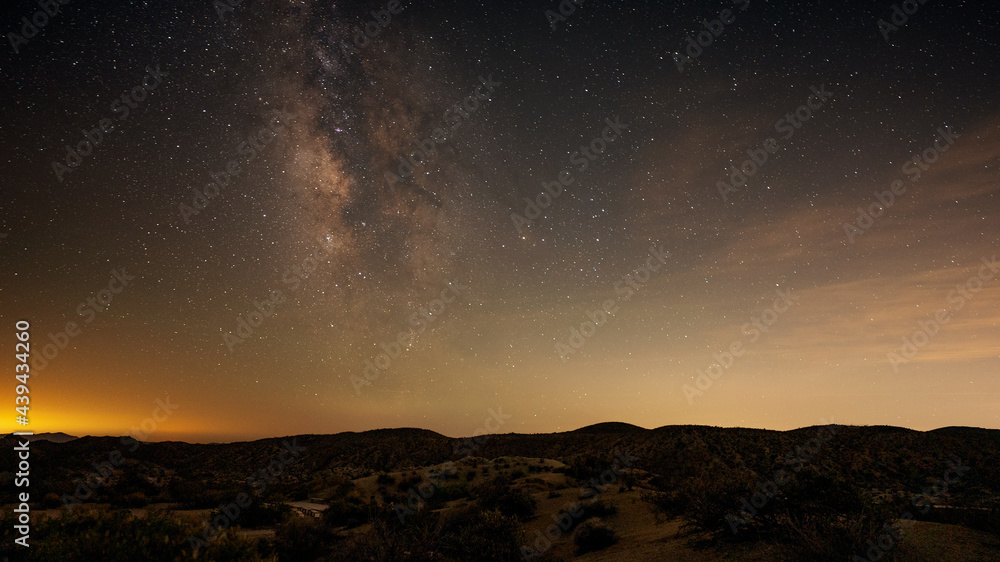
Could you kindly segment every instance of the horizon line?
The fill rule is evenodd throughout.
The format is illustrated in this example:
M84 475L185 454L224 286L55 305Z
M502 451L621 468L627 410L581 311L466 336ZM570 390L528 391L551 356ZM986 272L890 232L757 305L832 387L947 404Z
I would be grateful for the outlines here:
M449 439L468 439L489 435L549 435L571 433L599 426L614 425L624 425L644 431L654 431L674 427L697 427L721 429L735 429L778 432L787 432L830 425L842 427L873 428L891 428L923 433L955 428L960 429L977 429L989 431L1000 431L1000 428L992 428L973 426L949 425L927 430L921 430L900 426L882 424L868 425L870 424L856 425L833 422L829 424L816 424L784 430L741 426L720 426L701 424L674 424L659 426L655 428L648 428L625 422L599 422L570 430L562 431L521 433L511 432L452 437L430 429L415 427L383 427L357 431L350 430L331 433L303 433L269 436L247 439L240 439L229 441L186 441L175 439L164 439L159 441L135 439L144 443L179 443L213 445L249 443L267 440L292 438L306 436L332 436L352 433L360 434L378 431L397 431L410 430L427 431ZM136 439L128 434L120 435L85 435L79 436L61 431L45 431L41 432L32 432L32 436L61 434L74 438L70 440L89 438L106 438L121 439L127 437ZM28 433L28 431L4 433L4 437L15 437L17 433ZM193 437L198 434L187 434Z

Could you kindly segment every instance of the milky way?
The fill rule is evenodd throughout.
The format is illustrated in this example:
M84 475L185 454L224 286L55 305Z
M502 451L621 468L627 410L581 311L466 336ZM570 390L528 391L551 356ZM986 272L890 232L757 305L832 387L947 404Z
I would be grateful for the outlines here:
M67 4L38 34L4 53L3 175L1 320L32 322L34 430L120 435L147 416L155 400L168 395L181 406L153 439L224 439L412 425L460 436L475 431L488 408L502 407L512 415L504 431L555 431L608 420L653 427L686 423L784 428L820 423L891 424L923 429L952 425L997 426L1000 294L989 264L996 253L997 167L1000 147L993 11L974 3L927 4L893 25L893 3L689 2L320 3L248 0L237 5L203 2L183 7L105 3ZM106 303L98 302L113 268L136 278ZM3 29L17 32L35 5L10 6ZM68 321L80 324L79 334L63 336Z

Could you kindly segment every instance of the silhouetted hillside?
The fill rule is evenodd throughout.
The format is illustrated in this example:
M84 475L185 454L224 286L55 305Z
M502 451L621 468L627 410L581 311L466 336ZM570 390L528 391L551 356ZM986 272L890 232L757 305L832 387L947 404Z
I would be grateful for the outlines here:
M94 464L106 463L115 450L120 452L123 460L109 481L119 493L141 491L149 496L160 494L178 482L189 481L210 489L235 489L280 456L285 442L294 441L302 450L284 465L277 485L293 487L328 469L352 478L379 472L431 465L463 457L456 452L469 444L468 440L450 438L428 430L406 428L322 435L305 435L226 444L193 444L174 442L140 444L128 438L85 437L62 443L41 440L32 444L32 484L38 492L72 493L73 482L95 471ZM547 458L571 464L585 460L591 465L611 464L616 450L636 458L634 467L649 472L659 488L670 488L702 474L708 465L769 475L818 433L819 428L811 427L788 431L698 426L666 426L650 430L624 423L602 423L568 432L549 434L503 434L480 437L473 455L487 459L508 456ZM808 464L820 471L843 476L863 488L902 492L917 491L945 472L949 460L958 459L970 468L954 491L973 501L1000 497L1000 431L955 426L924 432L892 427L836 426L836 435L810 456ZM9 485L14 469L12 455L0 456L0 484ZM134 481L132 488L119 486L120 481ZM1 446L11 448L11 437L5 437Z
M650 431L645 428L626 423L618 422L605 422L584 427L573 431L573 433L620 433L643 432Z

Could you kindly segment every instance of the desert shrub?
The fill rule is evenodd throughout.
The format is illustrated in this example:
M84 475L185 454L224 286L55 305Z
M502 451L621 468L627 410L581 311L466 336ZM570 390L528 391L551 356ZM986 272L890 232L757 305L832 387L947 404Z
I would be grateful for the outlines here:
M377 477L376 481L378 485L388 486L394 484L396 481L394 477L388 474L382 473Z
M605 522L598 518L591 518L578 525L573 535L573 539L574 543L577 547L577 554L581 554L606 548L617 542L617 536L614 530L605 524Z
M478 562L513 562L520 559L520 548L524 539L517 519L494 510L480 511L470 519L466 519L467 523L448 536L442 541L446 550L455 555L458 560Z
M562 494L556 490L550 490L546 496L550 499L562 497Z
M350 495L344 498L329 503L329 507L323 513L323 519L325 523L333 527L338 527L342 526L351 527L357 526L363 524L368 521L368 515L369 505L360 498L354 495Z
M332 496L343 496L353 490L355 485L351 479L344 474L330 469L327 469L314 473L304 488L312 495L328 488L333 488Z
M407 492L418 485L422 482L422 478L416 474L412 474L398 481L396 489L401 492Z
M510 477L513 481L514 480L525 477L525 472L522 470L518 469L511 472Z
M435 497L439 497L446 502L464 498L469 496L469 488L467 482L450 482L442 485L436 492Z
M271 556L264 558L259 550L266 545L261 542L241 536L233 528L221 531L216 540L198 550L197 559L215 562L260 562L264 560L272 562L276 559Z
M387 504L398 503L402 503L406 501L406 495L401 493L384 489L380 489L379 492L382 498L382 503Z
M619 477L621 482L625 487L630 492L638 481L636 475L629 471L623 471L619 473Z
M277 526L275 530L274 548L280 560L313 560L323 554L334 539L333 533L317 519L295 517Z
M374 511L371 526L363 532L339 543L324 560L356 562L360 560L405 561L455 560L481 562L514 562L520 559L519 550L524 541L517 519L495 511L483 510L477 505L470 504L441 514L425 507L410 512L402 522L392 506L383 506Z
M395 510L389 506L382 506L373 512L370 528L339 545L325 560L355 562L359 560L400 561L419 561L440 559L438 542L440 533L440 515L425 509L418 509L407 516L402 523Z
M579 480L584 481L594 478L600 479L601 474L613 466L613 460L607 460L592 454L581 456L573 458L565 470L565 474Z
M790 478L755 516L744 519L747 531L792 545L806 555L824 558L841 558L865 550L864 544L882 533L884 524L905 511L888 503L876 504L867 493L831 469L825 471L810 464L798 473L791 473ZM760 492L759 484L753 492Z
M175 480L170 487L170 493L173 499L180 504L183 509L203 509L216 507L222 500L222 494L214 491L209 491L205 485L200 482L187 480Z
M746 468L731 469L717 464L696 477L690 478L679 488L661 493L644 493L643 499L653 504L656 510L671 516L680 515L686 518L688 527L711 535L717 540L765 540L778 544L802 559L830 560L845 559L867 550L867 543L885 533L884 526L905 511L905 506L874 502L868 493L830 467L814 464L805 465L798 473L790 468L784 471L785 480L779 486L774 478L762 478Z
M467 481L471 481L475 478L476 474L475 470L471 470L467 472L466 471L465 478Z
M58 518L39 517L33 523L30 536L30 549L18 548L8 553L13 561L47 561L84 562L98 560L113 562L128 562L136 560L167 561L190 557L193 552L185 538L196 530L165 513L153 509L144 517L136 517L126 510L108 511L77 506L71 510L63 510ZM7 510L0 518L0 537L5 545L12 545L14 538L14 514Z
M713 533L719 535L730 530L726 520L727 514L736 512L739 508L742 498L751 496L758 480L757 474L747 469L734 469L714 462L698 476L689 478L678 488L660 493L646 494L643 498L653 504L655 510L669 517L684 516L687 521L684 526L703 532Z
M847 559L854 555L864 556L869 547L868 541L878 541L879 536L887 533L884 526L890 521L880 509L874 508L847 516L833 512L805 513L790 514L780 520L781 542L788 545L788 551L797 553L801 559L826 560ZM883 562L896 559L903 551L892 548L891 554L882 558Z
M521 489L511 487L509 481L502 476L498 476L491 480L477 487L474 492L477 504L484 510L497 510L505 515L515 517L520 520L524 521L533 517L537 508L537 502L531 496Z
M328 493L328 499L335 499L345 497L357 488L355 484L348 476L341 474L335 474L326 477L324 481L326 486L333 489Z

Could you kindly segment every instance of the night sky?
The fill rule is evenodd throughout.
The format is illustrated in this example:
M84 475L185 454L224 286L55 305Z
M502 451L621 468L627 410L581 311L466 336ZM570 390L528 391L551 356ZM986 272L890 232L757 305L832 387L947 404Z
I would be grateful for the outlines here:
M569 2L548 1L288 2L69 2L30 38L13 38L41 7L21 0L5 5L0 168L0 316L8 346L0 367L14 373L15 321L31 321L30 426L17 426L9 409L0 429L115 436L134 432L146 420L145 440L213 441L417 426L452 436L473 435L492 414L502 412L501 432L552 432L610 420L652 427L687 424L787 429L827 422L929 429L958 425L1000 428L1000 271L998 267L1000 128L996 7L986 2L897 3L849 1ZM10 376L0 395L13 407L15 381ZM156 400L176 406L164 420Z

